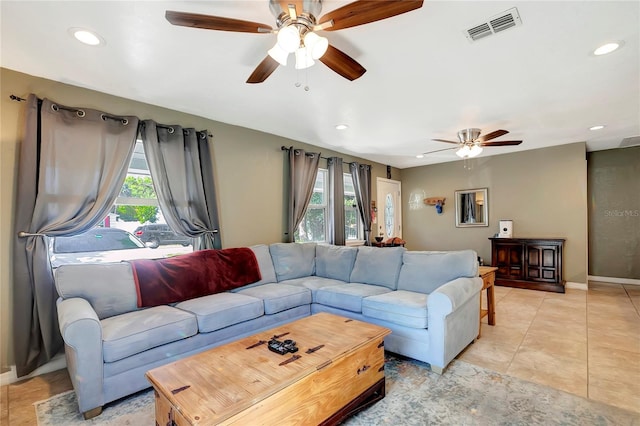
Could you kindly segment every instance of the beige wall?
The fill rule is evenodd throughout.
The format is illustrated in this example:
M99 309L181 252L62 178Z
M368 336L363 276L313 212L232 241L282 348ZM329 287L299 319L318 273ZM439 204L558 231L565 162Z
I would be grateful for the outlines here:
M512 219L514 224L514 237L566 237L564 260L564 277L568 282L587 283L587 187L585 149L584 142L567 145L489 157L484 157L471 160L472 170L464 170L462 161L406 169L402 169L404 238L410 250L445 250L469 248L474 249L489 265L491 261L491 247L489 239L497 232L499 219ZM454 190L488 187L489 209L489 227L455 228ZM435 207L422 204L418 209L411 210L408 202L412 192L426 197L445 196L446 200L443 215L437 215Z
M627 148L608 150L589 153L588 160L589 206L589 274L598 277L609 277L633 279L640 279L640 146Z
M342 157L345 162L357 161L371 164L371 162L315 147L299 142L268 134L222 123L183 113L19 73L5 69L0 69L1 95L0 106L1 120L0 139L1 147L0 244L0 366L3 372L12 362L13 356L10 348L11 322L11 254L13 212L18 144L21 125L22 104L8 99L11 94L23 97L33 93L42 98L50 98L62 104L98 109L118 115L135 115L143 119L153 119L160 123L207 129L213 134L213 150L223 247L233 247L282 241L284 229L283 187L284 153L279 149L282 145L322 152L325 157L335 155ZM386 176L386 166L372 163L372 197L376 196L376 178ZM394 179L400 179L400 170L392 169ZM321 160L321 167L327 166Z

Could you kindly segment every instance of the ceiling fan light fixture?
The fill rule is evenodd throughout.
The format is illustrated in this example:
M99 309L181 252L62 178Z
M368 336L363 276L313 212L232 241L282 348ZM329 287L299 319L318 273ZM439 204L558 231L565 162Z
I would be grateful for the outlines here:
M310 53L306 47L300 47L295 52L296 60L295 69L305 69L313 66L315 62L309 53Z
M318 59L324 55L328 48L329 43L327 38L319 36L313 32L308 32L304 37L304 44L306 48L307 48L311 55L312 59Z
M289 53L285 50L277 43L268 51L269 56L275 60L279 63L284 66L286 66Z
M299 48L300 44L300 35L298 29L294 25L290 25L279 29L277 37L277 42L280 47L287 52L291 53L295 51Z
M461 148L456 151L456 155L460 157L461 158L467 158L469 157L470 149L467 145L463 145Z
M483 149L482 147L476 144L473 144L469 151L468 157L471 158L478 156L481 152L482 154Z

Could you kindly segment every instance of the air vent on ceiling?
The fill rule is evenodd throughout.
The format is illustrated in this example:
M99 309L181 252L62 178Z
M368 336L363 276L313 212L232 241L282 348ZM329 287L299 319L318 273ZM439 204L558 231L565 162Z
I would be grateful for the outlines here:
M619 146L621 148L623 148L635 146L639 146L640 144L640 136L632 136L634 137L630 137L624 138Z
M514 7L487 20L469 29L465 30L465 35L470 42L473 42L490 35L495 34L513 27L520 26L522 22L516 7Z

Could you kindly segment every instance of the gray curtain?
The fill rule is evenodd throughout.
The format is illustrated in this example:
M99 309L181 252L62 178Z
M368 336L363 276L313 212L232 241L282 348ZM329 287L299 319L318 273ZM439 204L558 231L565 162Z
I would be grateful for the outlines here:
M345 245L345 219L344 196L344 187L343 164L342 158L332 157L327 160L329 180L329 201L328 205L329 243L336 245Z
M48 236L71 235L82 233L95 225L107 215L121 189L135 144L138 122L137 117L116 117L96 110L65 107L46 99L41 101L31 94L27 100L23 138L21 145L18 169L13 268L13 331L15 360L18 377L24 376L51 359L63 347L58 325L55 304L57 297L50 263L48 257Z
M221 249L217 204L208 131L196 131L192 128L186 129L176 125L171 126L158 124L152 120L145 120L140 128L145 152L158 201L168 225L178 233L196 239L194 249Z
M290 147L288 151L289 178L288 187L288 211L287 232L285 235L285 242L294 242L294 233L304 216L312 195L317 174L321 153L307 153L303 150Z
M365 245L371 245L370 237L371 231L371 216L370 212L371 198L371 166L354 162L350 164L350 171L353 181L358 209L361 218L363 222Z

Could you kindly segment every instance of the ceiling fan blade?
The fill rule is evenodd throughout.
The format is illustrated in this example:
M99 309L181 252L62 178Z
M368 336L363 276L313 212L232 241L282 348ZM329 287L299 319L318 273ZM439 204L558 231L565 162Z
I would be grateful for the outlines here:
M365 24L388 18L420 8L423 4L423 0L391 0L381 1L362 0L353 2L330 12L321 17L319 21L320 26L327 21L334 20L333 26L324 29L327 31L333 31Z
M352 81L362 76L367 70L352 58L343 52L333 46L329 45L327 50L323 56L319 60L334 71L345 78Z
M433 151L431 151L423 153L423 155L426 155L439 152L451 150L456 149L456 147L452 147L450 148L446 148Z
M492 132L478 138L477 140L481 142L489 141L490 140L499 137L508 133L510 133L506 130L497 130Z
M523 142L520 140L518 141L502 141L486 142L482 142L481 141L480 146L484 147L499 146L513 146L521 144Z
M173 25L206 29L224 31L255 33L268 33L274 29L271 26L259 23L222 17L167 10L165 14L166 19Z
M441 142L454 144L458 145L461 143L459 142L452 141L440 139L433 139L431 140Z
M249 77L246 82L251 84L260 83L264 82L277 68L279 65L279 63L268 55L267 55L264 60L260 63Z

